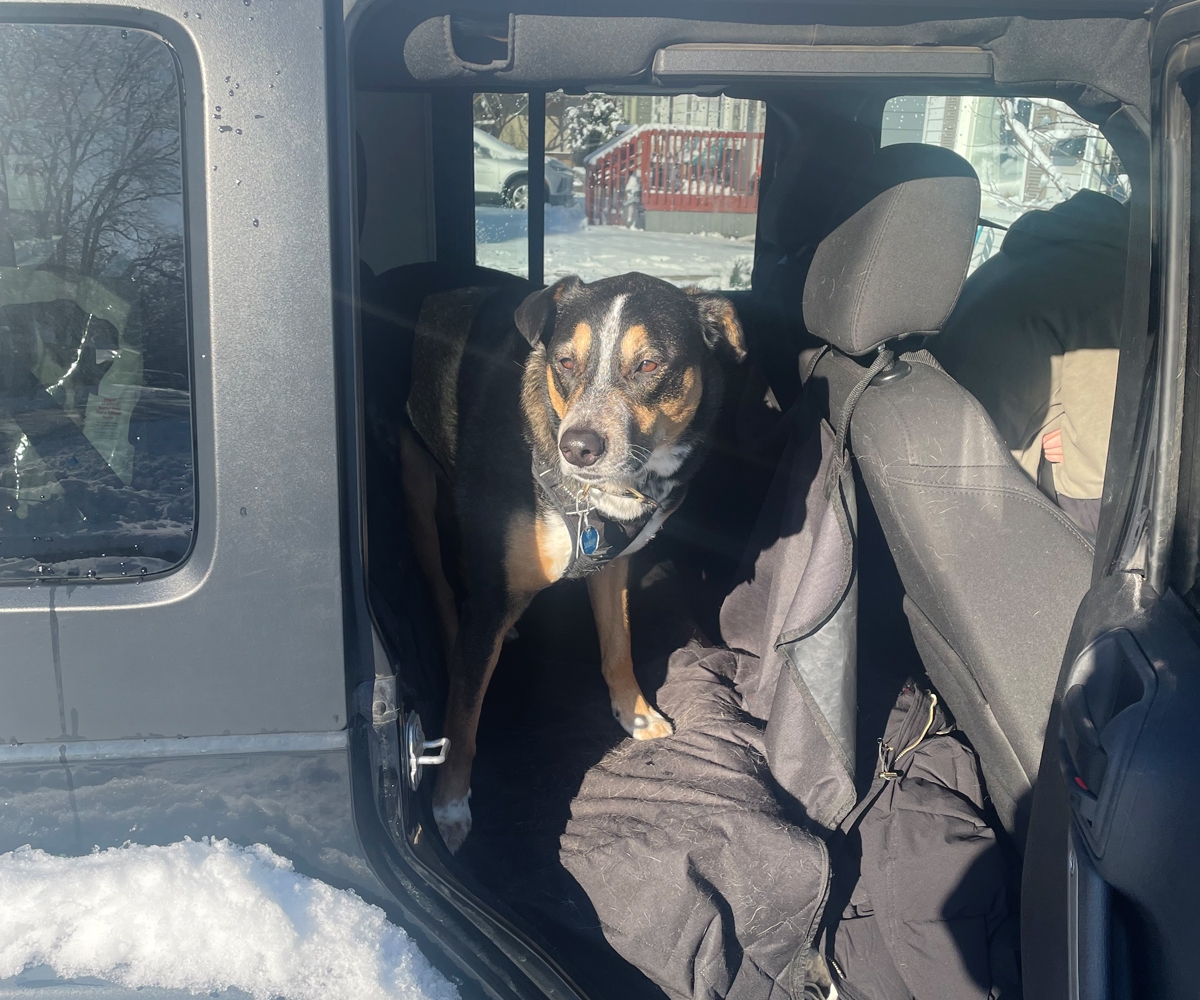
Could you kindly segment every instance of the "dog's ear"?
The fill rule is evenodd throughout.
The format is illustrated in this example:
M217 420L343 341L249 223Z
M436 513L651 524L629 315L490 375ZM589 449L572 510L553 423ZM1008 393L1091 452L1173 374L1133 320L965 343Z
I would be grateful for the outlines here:
M703 336L708 347L739 364L746 356L745 335L733 305L727 297L691 286L686 291L697 311Z
M583 285L578 276L569 276L542 290L529 295L515 311L514 318L516 325L522 334L531 345L536 347L544 338L552 327L557 308L564 299Z

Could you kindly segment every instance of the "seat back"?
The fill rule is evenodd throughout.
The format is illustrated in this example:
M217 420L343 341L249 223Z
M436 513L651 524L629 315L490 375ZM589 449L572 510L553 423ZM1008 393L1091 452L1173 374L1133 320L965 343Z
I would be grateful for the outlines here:
M839 427L850 405L849 441L906 591L905 607L926 671L977 750L1001 821L1022 842L1054 687L1074 615L1090 579L1092 549L1080 531L1021 472L982 406L944 372L926 351L904 355L853 400L866 369L853 356L870 354L913 333L936 333L953 308L969 263L978 212L978 185L969 164L939 147L894 147L879 153L865 205L820 245L806 285L804 309L808 328L833 347L809 360L805 391L827 400L831 422ZM869 623L870 607L859 610Z

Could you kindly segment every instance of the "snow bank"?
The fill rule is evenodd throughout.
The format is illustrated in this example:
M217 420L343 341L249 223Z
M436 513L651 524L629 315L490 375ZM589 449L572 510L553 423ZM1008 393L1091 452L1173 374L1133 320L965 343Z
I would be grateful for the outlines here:
M48 965L63 978L98 977L126 986L183 989L199 993L235 987L262 1000L281 996L293 1000L458 1000L458 992L426 959L403 930L389 923L383 911L351 893L294 872L291 863L261 844L245 849L228 841L204 839L157 847L129 845L81 857L57 857L26 847L0 857L0 980L31 966Z

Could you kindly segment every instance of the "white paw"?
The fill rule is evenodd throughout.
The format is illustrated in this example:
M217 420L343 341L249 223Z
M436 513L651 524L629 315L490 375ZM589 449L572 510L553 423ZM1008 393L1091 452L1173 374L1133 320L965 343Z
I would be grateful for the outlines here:
M674 728L671 722L651 708L648 713L635 715L631 736L637 740L648 740L657 739L669 736L674 733Z
M452 855L456 853L462 845L470 831L472 820L469 804L470 794L469 789L466 796L451 801L441 806L435 805L433 809L434 818L445 845Z
M637 740L648 740L662 738L673 735L674 731L673 724L654 709L646 705L643 709L633 714L630 721L626 722L619 710L614 705L613 712L614 716L630 736Z

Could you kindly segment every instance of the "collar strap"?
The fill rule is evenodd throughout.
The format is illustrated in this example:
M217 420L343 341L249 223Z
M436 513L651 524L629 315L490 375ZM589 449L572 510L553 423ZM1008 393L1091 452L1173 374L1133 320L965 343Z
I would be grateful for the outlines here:
M597 570L623 552L641 533L660 504L636 490L629 489L619 494L587 484L578 493L568 487L557 464L541 463L535 454L532 465L532 473L541 490L562 518L572 539L572 556L563 578L579 578ZM602 514L596 509L592 497L596 491L637 500L643 509L632 521L618 521Z

